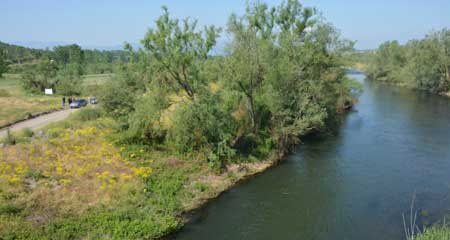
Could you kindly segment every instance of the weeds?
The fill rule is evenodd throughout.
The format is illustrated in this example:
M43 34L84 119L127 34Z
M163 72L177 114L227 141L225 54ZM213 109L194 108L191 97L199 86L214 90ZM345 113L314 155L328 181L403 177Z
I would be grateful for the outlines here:
M407 240L414 240L416 239L416 235L420 233L420 230L416 223L417 217L417 210L414 210L414 204L416 196L416 195L414 192L410 207L409 220L409 222L408 223L404 214L402 215L403 221L404 230L405 234Z

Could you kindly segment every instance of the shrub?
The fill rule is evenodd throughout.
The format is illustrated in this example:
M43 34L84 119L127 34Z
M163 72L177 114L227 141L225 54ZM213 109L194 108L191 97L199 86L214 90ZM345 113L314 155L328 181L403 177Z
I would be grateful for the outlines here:
M7 128L7 133L6 137L2 140L3 143L7 145L15 145L17 142L17 138L11 134L10 130L8 129Z
M117 79L109 85L105 88L104 93L100 97L102 105L106 112L115 118L120 119L125 117L134 110L135 97L128 89L126 85L123 81Z
M0 205L0 215L16 215L20 213L24 208L21 206L16 205L12 204L3 204L5 205Z
M207 95L193 101L188 102L186 105L180 106L176 111L173 120L173 125L169 130L169 139L168 139L179 152L188 152L194 150L200 150L204 148L208 148L213 149L217 147L219 143L227 142L231 139L236 129L236 124L234 119L229 112L225 111L219 103L218 95Z
M135 110L130 116L128 121L129 125L129 128L127 132L125 132L123 139L126 142L133 142L156 143L161 143L165 140L166 131L162 125L161 118L163 111L169 107L169 104L166 98L160 94L154 94L150 93L145 96L141 97L137 102L135 106Z
M20 134L20 136L28 138L30 138L34 136L34 132L29 128L26 128L22 130Z
M11 94L5 89L0 89L0 97L11 97Z
M90 121L95 120L101 117L101 115L100 110L99 110L95 108L83 108L76 114L75 114L73 119L75 120L84 121Z

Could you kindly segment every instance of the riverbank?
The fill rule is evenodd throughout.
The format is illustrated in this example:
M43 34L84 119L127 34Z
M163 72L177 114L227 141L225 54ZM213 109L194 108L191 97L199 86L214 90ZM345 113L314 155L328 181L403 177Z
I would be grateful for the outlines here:
M51 125L39 134L13 134L17 144L0 148L0 181L2 185L0 196L0 237L5 238L35 238L39 239L54 235L61 239L72 238L80 238L96 235L93 239L100 239L114 232L114 237L135 239L144 238L159 238L173 234L189 222L187 214L202 207L236 185L278 164L283 156L282 151L273 151L262 161L238 161L229 164L219 174L210 168L202 155L184 156L142 146L115 146L111 129L115 122L106 118L96 118L95 109L84 109L65 120ZM131 217L129 222L124 216Z
M207 192L200 193L190 201L183 203L184 210L181 215L185 216L191 212L200 209L214 199L218 198L222 194L239 184L277 165L283 158L284 154L279 151L273 151L266 159L258 162L233 164L227 166L225 171L219 175L215 174L209 174L209 175L200 177L197 181L197 183L205 184L209 184L212 190ZM189 219L184 216L184 222L188 224Z
M387 81L389 80L377 79L367 77L368 80L376 82L383 84L389 85L397 87L405 88L413 90L429 92L430 93L446 97L450 97L450 91L446 92L434 92L430 90L426 89L419 88L411 85L406 84L406 83L401 81L397 82Z

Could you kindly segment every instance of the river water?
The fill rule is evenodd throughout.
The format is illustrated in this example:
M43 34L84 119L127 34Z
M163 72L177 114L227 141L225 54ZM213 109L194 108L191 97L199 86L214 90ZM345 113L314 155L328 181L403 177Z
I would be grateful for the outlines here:
M242 184L226 193L195 214L193 222L185 227L175 238L184 240L235 239L316 239L320 240L337 239L361 240L380 239L404 239L403 213L409 222L409 209L414 198L414 210L418 212L417 225L428 226L450 214L450 99L424 92L410 90L364 81L364 75L351 74L364 84L364 92L355 108L355 112L349 113L337 133L330 135L308 139L278 166Z

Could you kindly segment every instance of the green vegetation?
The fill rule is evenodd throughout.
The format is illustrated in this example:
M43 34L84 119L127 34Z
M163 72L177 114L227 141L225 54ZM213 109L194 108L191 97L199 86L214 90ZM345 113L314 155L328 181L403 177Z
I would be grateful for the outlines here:
M120 128L113 119L103 117L100 109L93 108L85 108L70 116L67 120L52 124L45 129L43 135L38 136L28 130L9 136L4 142L8 144L0 153L0 182L2 187L0 194L0 236L4 239L77 239L86 237L90 239L137 239L162 237L182 227L180 213L198 206L207 199L215 196L232 185L243 176L254 173L269 165L265 162L244 164L230 168L227 172L219 175L215 174L205 160L205 156L183 155L160 150L144 145L120 145L116 142L119 135L115 134Z
M173 19L165 7L154 29L149 30L142 41L144 48L134 52L126 43L130 61L119 64L114 73L101 89L102 94L99 108L81 110L67 120L48 126L41 137L27 131L11 137L13 141L0 152L0 236L4 239L106 239L144 239L161 237L182 227L181 213L197 207L243 178L265 169L276 161L305 135L314 131L326 131L340 121L340 114L353 105L360 88L356 82L346 77L344 54L352 49L352 43L342 40L334 28L321 20L314 9L304 7L296 0L290 0L276 7L258 2L250 3L244 16L231 15L226 31L233 38L223 56L212 56L211 52L222 30L210 25L199 31L196 21ZM81 81L90 86L102 85L97 75L83 80L85 52L75 45L54 49L52 57L41 57L31 71L34 75L23 77L24 88L30 93L51 85L61 92L76 91Z
M8 70L8 65L9 65L6 61L6 60L3 50L2 52L0 48L0 78L2 78L3 74L7 72Z
M31 115L56 109L61 108L61 101L59 97L39 96L35 96L27 94L24 92L21 86L21 79L20 75L14 74L5 74L3 78L0 79L0 106L2 106L2 111L0 111L0 125L4 125L22 119L29 117Z
M396 41L387 42L382 44L378 49L367 71L369 77L376 80L429 91L437 93L447 93L450 89L450 29L444 29L437 32L433 32L425 38L421 40L412 40L405 45L401 45Z
M450 228L447 226L446 226L441 225L426 229L424 232L414 237L414 239L407 239L410 240L450 240Z
M23 75L15 74L4 74L4 78L0 78L0 104L2 107L2 111L0 111L0 125L5 125L38 113L40 113L58 109L61 107L61 96L47 96L35 94L30 94L24 91L22 84ZM81 76L82 82L81 86L77 86L73 89L81 89L79 91L85 96L99 96L104 85L113 78L114 75L108 74L98 74L96 75L85 75Z

